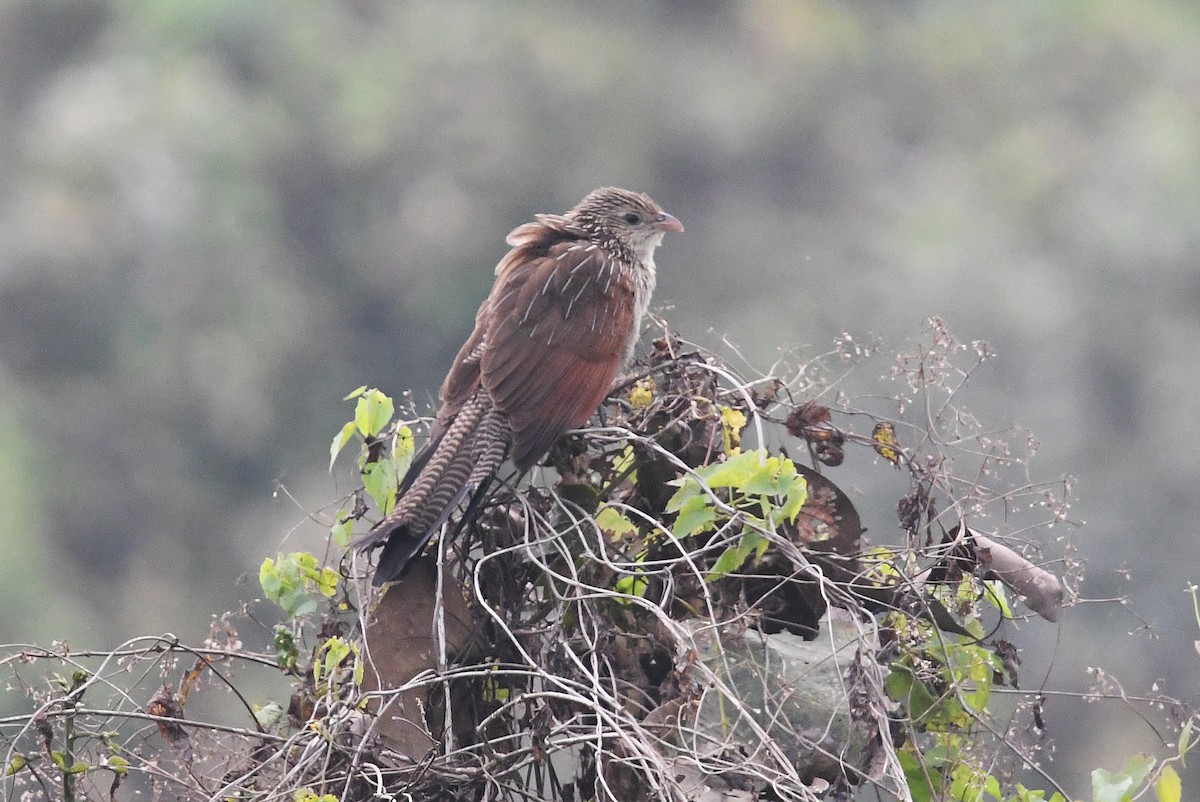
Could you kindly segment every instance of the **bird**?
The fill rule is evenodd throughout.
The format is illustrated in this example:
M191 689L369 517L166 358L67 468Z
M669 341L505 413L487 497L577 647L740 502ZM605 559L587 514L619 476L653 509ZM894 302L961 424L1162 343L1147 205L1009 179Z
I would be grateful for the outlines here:
M535 221L516 227L505 239L510 248L496 266L493 287L477 311L473 332L460 349L439 391L440 404L425 446L414 459L398 489L394 509L355 544L365 552L382 546L372 583L377 586L400 580L444 523L469 499L458 526L466 524L484 501L494 475L508 457L522 473L532 467L566 431L580 427L596 412L622 369L631 359L656 282L655 252L667 232L683 232L684 226L646 194L607 186L593 191L565 214L536 214Z

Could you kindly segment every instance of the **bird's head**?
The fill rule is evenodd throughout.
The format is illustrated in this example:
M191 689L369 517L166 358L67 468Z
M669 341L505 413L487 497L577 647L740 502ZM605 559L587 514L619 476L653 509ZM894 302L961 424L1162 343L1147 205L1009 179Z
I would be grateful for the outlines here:
M624 249L630 257L644 264L653 265L653 253L668 231L681 232L685 229L678 219L662 210L648 195L618 188L609 187L594 190L565 216L575 225L584 229L604 247Z

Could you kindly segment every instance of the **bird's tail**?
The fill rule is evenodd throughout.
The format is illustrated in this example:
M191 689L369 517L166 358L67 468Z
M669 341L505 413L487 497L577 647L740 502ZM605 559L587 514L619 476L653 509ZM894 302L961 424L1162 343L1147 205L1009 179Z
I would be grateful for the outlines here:
M440 437L430 442L414 461L400 489L393 511L355 545L367 549L384 544L372 583L377 586L402 578L410 565L441 526L467 497L472 497L469 514L481 503L492 477L505 458L511 440L507 427L483 389L479 389L463 406Z

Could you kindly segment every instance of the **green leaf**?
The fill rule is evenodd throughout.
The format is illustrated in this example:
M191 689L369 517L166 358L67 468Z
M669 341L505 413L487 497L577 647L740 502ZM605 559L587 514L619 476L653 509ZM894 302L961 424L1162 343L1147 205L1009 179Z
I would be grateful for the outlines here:
M611 506L605 506L596 514L595 519L597 525L612 541L618 541L627 536L636 535L638 531L637 527L627 518Z
M288 670L294 668L298 660L299 654L296 644L296 635L285 626L279 625L275 627L273 642L276 652L277 664L281 669Z
M889 697L895 701L901 701L907 698L914 681L912 674L906 670L895 669L885 679L884 688Z
M677 537L683 538L688 537L709 527L716 519L716 513L705 496L694 496L686 501L681 508L674 527L674 532Z
M614 589L619 592L630 596L643 597L648 587L648 583L643 574L639 570L632 573L621 577L614 583ZM635 557L635 562L644 562L647 553L643 552Z
M1043 790L1029 789L1019 783L1016 785L1017 793L1015 797L1010 797L1010 802L1070 802L1060 793L1056 792L1047 800Z
M350 394L342 399L344 401L348 401L357 398L363 394L368 389L368 385L362 385Z
M1129 802L1133 797L1134 792L1139 788L1156 763L1155 759L1146 755L1138 755L1131 759L1121 772L1110 772L1104 769L1097 769L1092 772L1093 802Z
M294 552L286 555L279 555L276 561L266 557L260 567L260 583L267 598L280 606L291 617L307 614L317 610L317 601L311 597L314 592L331 597L336 589L337 575L333 570L319 567L316 557L309 552Z
M723 440L723 446L725 453L730 453L740 445L741 433L748 421L745 414L728 406L721 406L720 412Z
M1155 785L1155 791L1158 802L1181 802L1182 796L1182 784L1178 774L1169 763L1163 767L1161 775Z
M377 389L372 388L359 398L355 410L354 422L359 431L365 436L377 436L390 421L394 412L394 405L392 399Z
M357 429L355 422L348 422L342 428L332 441L330 449L330 457L329 470L331 471L338 455L353 436Z
M273 601L277 600L282 588L282 579L279 573L276 569L274 560L270 558L265 558L260 567L260 573L259 577L260 585L268 599Z
M1185 756L1190 750L1194 733L1194 719L1190 717L1180 732L1178 744L1178 752L1181 758Z
M364 487L372 498L378 508L385 516L390 513L394 505L398 485L396 469L391 461L380 461L367 464L362 473Z
M724 550L706 576L706 580L711 582L726 576L740 567L745 560L746 554L739 543L728 547Z
M267 730L271 730L283 720L285 712L281 705L274 701L261 705L253 705L253 714L258 725Z
M317 559L312 553L306 552L293 552L285 556L284 560L293 564L298 572L306 574L310 576L314 574L318 567Z
M1007 592L1004 585L1000 580L985 580L984 584L988 591L985 595L988 600L996 607L1005 619L1011 619L1013 616L1007 597Z
M791 481L784 495L785 501L781 511L789 523L794 523L807 499L807 482L803 476L796 475Z
M336 592L338 581L340 577L336 571L330 568L322 568L317 583L317 589L320 594L328 598L332 597Z
M779 459L775 457L769 457L753 471L739 487L743 493L764 496L775 495L781 491L778 485L779 473Z
M945 744L936 744L930 746L922 751L922 759L925 765L939 768L953 762L951 758L949 747Z
M938 700L933 696L922 682L916 679L908 669L901 666L896 666L885 680L885 689L894 700L907 704L910 718L918 722L931 711L937 704Z
M303 592L297 592L285 597L281 605L289 617L298 617L308 615L315 612L318 608L318 604L315 599Z
M1149 774L1157 763L1156 759L1149 755L1139 754L1130 759L1124 768L1124 772L1130 776L1134 781L1135 785L1141 786Z
M612 471L613 476L620 476L632 468L636 463L635 455L632 446L626 445L619 454L614 457ZM634 481L635 474L631 474L630 481Z
M935 787L940 787L940 773L923 765L920 759L907 751L898 752L899 762L904 772L913 802L931 802L935 797Z
M643 577L636 574L631 574L619 578L614 584L614 589L619 593L631 596L639 597L644 597L648 584L647 580Z
M105 758L103 766L112 771L119 776L124 776L128 773L129 763L126 759L118 755L110 755Z
M397 475L401 476L406 472L415 452L414 434L408 425L401 425L397 429L392 441L392 456Z
M668 501L666 507L666 512L678 512L687 501L703 494L703 488L691 476L672 481L671 484L679 484L679 488L673 496Z
M6 776L11 776L15 774L25 767L28 761L23 755L17 754L10 761L6 769Z
M347 511L340 509L335 516L336 523L331 527L331 537L334 543L340 547L345 548L349 546L352 540L353 520Z
M1093 802L1128 802L1132 797L1131 793L1128 793L1133 786L1132 779L1126 775L1119 773L1113 773L1099 768L1092 771Z
M753 474L761 468L763 450L756 450L744 452L727 460L723 463L699 469L697 473L706 483L711 488L728 487L741 488Z
M323 660L314 660L314 680L319 683L322 675L331 677L341 664L351 653L351 645L342 638L335 636L328 639L318 651L318 656L324 651Z
M958 747L947 744L936 746L926 750L923 755L926 764L941 767L952 766L950 794L949 798L963 802L984 802L986 793L988 799L997 800L1003 799L999 781L979 767L959 762L962 756Z
M748 530L742 534L737 543L726 548L719 557L707 575L706 580L710 582L725 576L741 568L751 553L757 550L761 553L765 548L768 541L758 533L752 530Z

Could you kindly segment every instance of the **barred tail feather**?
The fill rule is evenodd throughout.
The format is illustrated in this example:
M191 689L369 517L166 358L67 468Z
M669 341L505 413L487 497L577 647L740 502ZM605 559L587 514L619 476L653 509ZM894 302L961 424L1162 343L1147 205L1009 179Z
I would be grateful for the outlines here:
M414 462L402 486L393 512L371 530L359 545L368 549L384 543L373 582L377 586L402 578L408 568L440 528L468 496L473 496L472 513L478 510L480 493L485 492L494 473L503 462L510 442L507 427L483 390L479 390L463 407L438 440L430 443Z

